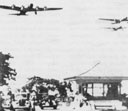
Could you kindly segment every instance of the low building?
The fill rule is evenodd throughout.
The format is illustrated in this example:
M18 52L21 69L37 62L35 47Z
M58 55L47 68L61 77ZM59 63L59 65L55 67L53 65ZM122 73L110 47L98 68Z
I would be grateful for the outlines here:
M122 88L121 82L124 80L128 80L128 77L120 76L75 76L73 77L66 78L63 80L70 81L75 81L77 83L78 87L78 91L90 101L94 103L94 105L96 108L107 109L116 109L120 110L125 109L122 105L122 101L123 97L121 93L121 86Z

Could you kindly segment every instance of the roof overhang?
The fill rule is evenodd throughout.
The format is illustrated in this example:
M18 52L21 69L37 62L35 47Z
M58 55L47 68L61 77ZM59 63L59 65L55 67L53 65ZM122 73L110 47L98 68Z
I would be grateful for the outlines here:
M75 76L73 77L66 78L63 80L77 81L75 82L82 83L114 83L118 82L118 83L122 81L123 80L128 80L128 75L127 77L121 76Z

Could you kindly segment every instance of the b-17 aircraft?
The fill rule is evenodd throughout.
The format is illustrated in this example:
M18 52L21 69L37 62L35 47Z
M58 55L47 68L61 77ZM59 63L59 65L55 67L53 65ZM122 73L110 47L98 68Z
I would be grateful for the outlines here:
M0 8L5 9L12 10L20 12L21 13L13 14L14 15L26 15L27 12L35 12L36 15L37 13L37 11L43 11L56 10L60 10L63 8L47 8L46 6L42 8L37 6L38 7L35 7L34 9L33 4L32 2L28 7L21 6L21 7L14 5L10 6L0 5Z
M118 26L120 27L108 27L105 29L113 29L111 30L116 31L122 29L122 30L126 28L127 27Z
M112 25L113 24L118 24L125 21L128 21L128 17L126 17L122 19L112 19L100 18L98 19L100 20L113 21Z

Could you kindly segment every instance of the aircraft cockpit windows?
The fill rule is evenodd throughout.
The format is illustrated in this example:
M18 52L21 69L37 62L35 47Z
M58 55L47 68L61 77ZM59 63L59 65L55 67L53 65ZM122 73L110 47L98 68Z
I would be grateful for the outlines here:
M36 10L39 10L39 6L36 6Z
M22 5L21 8L21 10L24 10L25 7Z
M13 10L15 7L14 3L11 7Z
M46 8L48 7L44 6L44 10L48 9Z

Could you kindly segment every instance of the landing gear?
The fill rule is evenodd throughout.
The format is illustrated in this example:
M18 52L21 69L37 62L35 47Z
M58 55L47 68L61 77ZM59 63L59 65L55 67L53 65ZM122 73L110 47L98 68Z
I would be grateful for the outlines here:
M37 15L37 11L35 11L35 15Z

